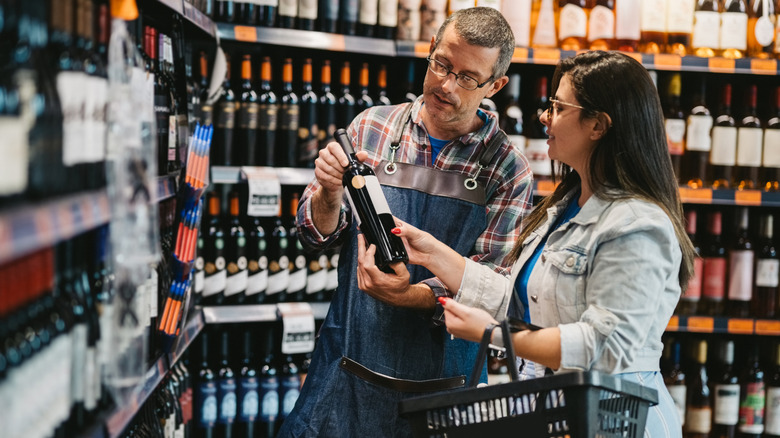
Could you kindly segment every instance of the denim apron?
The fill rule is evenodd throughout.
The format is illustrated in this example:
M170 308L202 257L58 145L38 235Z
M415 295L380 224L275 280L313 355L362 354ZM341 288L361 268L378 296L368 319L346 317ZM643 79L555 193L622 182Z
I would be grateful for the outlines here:
M411 437L408 421L398 416L398 404L403 398L463 387L474 365L479 344L451 338L444 327L432 324L429 312L391 306L375 299L358 289L356 273L357 261L356 227L353 220L350 240L344 243L339 260L338 287L322 326L306 380L294 410L287 418L278 437ZM487 225L484 187L476 182L475 176L394 162L394 156L410 115L411 104L396 121L390 161L384 161L375 169L392 213L403 220L429 232L462 255L467 255ZM506 136L500 130L493 138L478 161L485 168ZM420 266L408 265L412 284L433 276L428 270ZM488 377L483 367L483 382Z

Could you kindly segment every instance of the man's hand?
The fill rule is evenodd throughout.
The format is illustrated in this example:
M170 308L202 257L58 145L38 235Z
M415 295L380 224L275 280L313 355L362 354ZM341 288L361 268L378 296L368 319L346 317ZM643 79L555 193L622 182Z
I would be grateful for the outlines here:
M331 141L327 146L319 151L319 155L315 162L315 176L320 186L312 198L312 214L314 223L321 234L328 235L334 232L338 225L339 213L343 196L342 177L349 165L349 161L345 153L339 144ZM360 151L355 154L361 162L367 158L368 152Z

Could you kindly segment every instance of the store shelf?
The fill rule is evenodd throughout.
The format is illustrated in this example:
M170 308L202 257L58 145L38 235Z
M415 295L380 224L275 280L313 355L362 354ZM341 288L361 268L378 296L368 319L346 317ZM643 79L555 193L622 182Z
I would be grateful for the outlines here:
M163 4L183 17L189 22L202 30L210 36L215 37L215 23L207 16L201 12L190 3L183 0L154 0L158 3Z
M314 169L293 168L285 167L260 167L267 171L276 173L282 185L307 185L314 180ZM246 181L246 177L241 170L241 167L219 166L211 166L211 183L233 184Z
M202 308L203 317L206 324L240 323L257 322L271 322L279 320L276 304L257 304L255 305L210 306L206 306ZM315 319L320 320L324 319L328 311L329 303L308 303L311 307Z
M780 320L752 319L744 318L711 317L699 316L673 316L668 325L666 331L671 332L709 333L720 334L736 334L757 335L776 336L780 335Z

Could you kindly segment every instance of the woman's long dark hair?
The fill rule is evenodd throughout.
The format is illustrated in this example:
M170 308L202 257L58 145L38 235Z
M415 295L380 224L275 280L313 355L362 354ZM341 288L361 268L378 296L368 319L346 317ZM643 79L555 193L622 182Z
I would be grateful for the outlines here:
M609 200L639 198L656 204L666 212L673 224L682 252L679 281L684 291L693 272L694 248L685 230L683 211L666 141L663 113L657 91L645 68L636 60L617 52L591 51L560 61L554 73L551 96L554 96L563 75L570 79L577 102L587 109L580 112L580 119L597 116L602 112L610 115L612 124L591 153L587 178L595 196ZM519 257L523 241L547 219L546 210L557 203L570 191L580 186L582 176L565 164L555 163L554 179L560 182L552 194L544 199L523 222L523 229L511 254L515 260Z

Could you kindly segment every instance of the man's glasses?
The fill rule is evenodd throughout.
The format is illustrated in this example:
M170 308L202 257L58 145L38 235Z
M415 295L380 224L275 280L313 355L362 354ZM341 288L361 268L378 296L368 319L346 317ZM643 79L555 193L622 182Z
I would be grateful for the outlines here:
M455 73L448 67L439 61L434 59L433 60L430 56L426 58L429 64L429 70L440 77L445 77L452 73L456 79L456 84L465 89L470 91L482 87L493 80L493 75L484 82L480 83L475 79L467 75L460 73Z
M562 106L567 106L583 110L586 110L586 108L579 105L561 101L553 98L549 98L547 107L545 110L550 118L556 116L560 111Z

